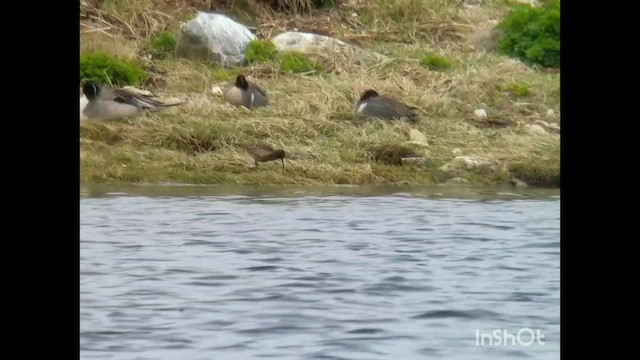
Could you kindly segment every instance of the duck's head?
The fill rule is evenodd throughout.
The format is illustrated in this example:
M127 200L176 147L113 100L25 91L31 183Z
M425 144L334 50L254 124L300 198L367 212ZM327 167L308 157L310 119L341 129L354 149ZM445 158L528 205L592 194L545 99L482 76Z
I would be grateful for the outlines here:
M378 92L372 89L369 89L362 93L362 94L360 98L360 101L364 101L371 98L379 96Z
M241 75L238 75L236 79L235 86L240 88L244 90L247 90L249 86L249 85L244 75L240 74Z
M92 82L86 82L83 86L82 91L83 89L83 93L87 98L90 101L94 99L99 95L100 91L100 87L96 84Z

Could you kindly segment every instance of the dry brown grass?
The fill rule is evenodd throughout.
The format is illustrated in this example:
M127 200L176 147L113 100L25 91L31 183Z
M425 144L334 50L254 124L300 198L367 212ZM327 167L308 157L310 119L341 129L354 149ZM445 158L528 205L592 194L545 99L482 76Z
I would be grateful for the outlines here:
M476 170L461 174L473 183L507 182L514 174L533 184L548 185L559 182L559 135L530 135L526 126L540 120L559 123L559 75L544 73L528 68L519 62L492 53L473 50L464 45L471 32L455 31L444 41L435 41L434 31L414 36L411 43L393 43L393 31L383 40L361 39L365 48L388 55L391 59L374 63L361 63L334 58L328 73L317 76L282 74L274 64L229 70L181 59L160 60L152 64L161 80L153 90L163 97L181 98L188 104L129 122L99 123L81 123L81 182L159 182L265 184L377 184L395 182L423 184L438 183L452 176L439 168L459 155L479 155L501 164L491 171ZM409 139L410 124L403 122L366 121L353 115L352 110L361 92L370 87L420 108L422 119L415 127L428 136L429 148L408 145L414 153L428 159L424 165L396 166L380 157ZM229 106L211 92L212 86L223 86L240 71L250 75L271 97L271 106L251 112ZM100 32L81 34L81 51L102 50L124 57L136 58L144 39L124 30L106 35ZM264 143L286 151L286 171L277 163L267 163L254 170L251 156L242 149L243 144ZM434 52L450 58L454 66L445 71L433 71L419 66L420 55ZM457 21L481 25L483 19L463 20L450 11L439 13L421 9L434 23L448 24L450 30ZM415 16L404 13L394 29L414 29L416 34L426 26ZM514 84L526 86L530 94L519 98L505 89ZM355 35L368 26L374 34L388 26L374 21L352 31ZM490 116L481 122L476 121L473 111L482 106ZM390 9L374 8L370 16L374 19ZM123 19L136 19L129 12L115 12ZM137 34L156 29L150 25ZM408 6L418 6L416 1L407 1ZM549 108L555 113L548 117Z

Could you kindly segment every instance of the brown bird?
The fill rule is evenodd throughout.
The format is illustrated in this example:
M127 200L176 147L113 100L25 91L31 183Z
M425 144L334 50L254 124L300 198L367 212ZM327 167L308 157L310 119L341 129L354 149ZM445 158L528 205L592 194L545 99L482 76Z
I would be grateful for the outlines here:
M414 122L418 120L418 115L415 111L416 107L409 106L390 97L378 94L378 92L372 89L369 89L362 93L361 97L356 105L356 112L364 115L368 117L387 119L387 120L398 119L405 117Z
M257 170L259 162L265 162L272 161L280 159L282 161L283 171L285 168L284 162L285 154L284 150L278 149L279 150L274 149L267 145L250 145L246 146L246 150L251 154L254 159L255 163L255 167Z

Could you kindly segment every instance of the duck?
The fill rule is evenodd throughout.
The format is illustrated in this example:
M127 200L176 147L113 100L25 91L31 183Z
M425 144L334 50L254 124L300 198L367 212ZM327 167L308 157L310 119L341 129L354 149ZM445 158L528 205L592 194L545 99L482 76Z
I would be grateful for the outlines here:
M370 118L380 118L388 120L407 118L414 122L418 120L418 115L415 110L419 109L418 108L407 105L393 98L379 94L376 90L368 89L362 93L360 98L355 107L356 112Z
M111 120L134 117L139 115L146 111L161 111L168 107L184 104L184 102L169 104L153 99L152 96L139 94L122 88L115 88L108 86L101 86L93 82L86 82L81 89L85 99L80 98L80 115L81 119L92 120Z
M255 162L255 168L257 169L260 162L265 162L277 160L282 160L282 165L284 171L285 169L284 161L285 155L285 151L281 149L275 149L267 145L249 145L245 147L247 151L253 158Z
M252 108L267 106L269 102L268 96L265 91L256 85L248 81L244 75L241 74L236 77L235 83L227 87L223 93L223 99L227 102L237 107L243 106L249 109L254 109Z

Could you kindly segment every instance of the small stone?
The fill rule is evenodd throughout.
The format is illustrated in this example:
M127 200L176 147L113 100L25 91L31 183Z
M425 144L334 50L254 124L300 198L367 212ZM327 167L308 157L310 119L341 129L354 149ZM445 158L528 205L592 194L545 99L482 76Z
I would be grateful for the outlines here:
M524 188L528 187L528 184L521 180L516 178L512 178L510 181L510 183L513 187L518 188Z
M535 124L531 125L528 125L527 128L530 133L537 135L548 135L548 133L542 126Z
M486 118L487 116L487 112L483 109L476 109L474 112L475 116L479 118Z
M450 162L440 167L440 170L447 172L468 171L474 169L474 168L487 167L493 168L494 163L490 160L479 156L457 156Z
M534 123L544 128L547 132L556 133L560 134L560 127L556 124L550 123L540 120L539 120Z
M406 141L402 144L409 145L413 145L421 147L429 147L429 145L428 143L424 143L415 141Z
M426 158L424 157L410 157L408 158L401 158L402 163L403 165L416 164L423 164L426 160Z
M552 109L548 109L546 114L548 118L549 117L553 117L554 115L554 111Z
M223 91L221 87L219 86L213 86L211 89L212 94L218 96L223 96Z
M423 133L416 129L411 129L409 135L410 137L410 141L426 144L426 146L428 146L428 142L427 138Z

